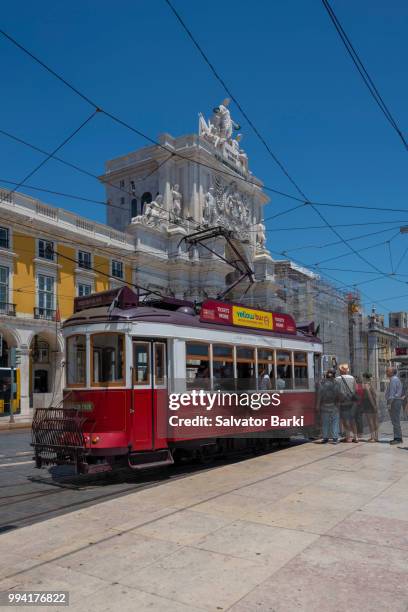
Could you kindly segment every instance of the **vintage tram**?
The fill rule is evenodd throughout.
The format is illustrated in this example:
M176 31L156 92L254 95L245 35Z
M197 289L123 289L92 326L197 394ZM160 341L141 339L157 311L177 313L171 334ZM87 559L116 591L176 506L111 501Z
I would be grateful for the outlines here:
M107 471L124 464L136 469L171 464L175 458L193 454L203 456L239 446L249 440L288 435L315 426L315 381L320 375L322 344L309 329L298 329L290 315L257 310L214 300L205 301L198 312L193 303L170 298L141 302L136 293L125 287L119 290L109 291L75 299L74 314L62 324L66 348L66 386L61 407L37 409L32 428L36 465L73 464L80 473ZM276 415L302 415L302 428L261 425L240 426L180 428L170 424L169 396L190 392L194 389L223 392L239 398L245 390L250 396L256 393L279 393L280 403L272 409ZM215 407L222 416L253 413L251 408L239 407L233 403ZM191 405L184 408L184 415L199 414ZM256 415L266 414L267 410L263 408Z

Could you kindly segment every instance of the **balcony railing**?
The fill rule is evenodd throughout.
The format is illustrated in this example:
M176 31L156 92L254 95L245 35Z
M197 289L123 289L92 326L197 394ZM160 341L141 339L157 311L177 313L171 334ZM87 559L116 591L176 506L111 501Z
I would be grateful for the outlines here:
M42 307L35 307L34 310L34 318L37 319L42 319L46 320L55 321L56 317L56 310Z
M0 302L0 315L15 316L16 316L16 305L11 303Z

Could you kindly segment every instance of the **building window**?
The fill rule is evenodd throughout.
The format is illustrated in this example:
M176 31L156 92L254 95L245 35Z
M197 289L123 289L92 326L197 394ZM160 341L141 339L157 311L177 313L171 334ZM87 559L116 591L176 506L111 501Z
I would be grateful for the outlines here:
M92 285L87 283L78 283L78 295L79 297L86 296L90 295L92 292Z
M54 307L54 277L40 274L38 276L38 300L39 314L43 316L49 315L53 311Z
M4 312L7 307L8 302L9 298L9 268L5 266L0 266L0 312Z
M9 247L9 232L8 228L0 227L0 247L8 249Z
M91 267L91 254L90 252L80 251L82 250L78 251L78 263L79 267L86 269L90 269Z
M135 181L133 180L130 181L131 190L134 191L135 191Z
M123 196L122 198L121 196L120 201L121 206L124 206L125 202L125 198Z
M135 198L131 200L131 216L132 218L138 216L139 212L138 211L138 207L137 205L138 203L136 198Z
M54 243L51 241L40 239L38 242L38 256L41 258L46 259L52 261L54 260Z
M112 261L112 276L122 279L123 277L123 263L119 261L113 260Z
M146 203L147 204L152 202L152 196L150 192L146 192L142 195L140 209L140 214L143 214Z
M125 181L124 180L120 180L119 184L119 188L122 189L124 189L125 185Z
M36 363L49 363L49 344L44 340L39 340L37 335L34 339L32 351L33 361Z

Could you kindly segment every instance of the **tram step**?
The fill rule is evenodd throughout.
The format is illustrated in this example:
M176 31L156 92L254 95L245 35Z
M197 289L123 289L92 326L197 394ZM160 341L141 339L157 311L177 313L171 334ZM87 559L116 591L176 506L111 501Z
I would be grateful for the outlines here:
M146 469L156 467L160 467L173 464L174 462L171 451L168 449L163 449L163 450L134 453L129 455L128 460L129 467L138 470Z

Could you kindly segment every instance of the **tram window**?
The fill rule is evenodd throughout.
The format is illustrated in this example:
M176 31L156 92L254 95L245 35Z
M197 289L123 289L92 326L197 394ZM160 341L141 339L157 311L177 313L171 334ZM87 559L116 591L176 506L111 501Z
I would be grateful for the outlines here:
M307 354L302 352L295 352L294 355L295 384L295 388L308 388L308 375L307 358Z
M134 380L134 385L150 385L150 343L146 342L134 342L133 344L134 366L133 364Z
M277 390L290 389L292 388L292 354L288 351L277 351L276 357L277 363L277 377L275 385Z
M260 388L274 388L275 384L274 375L274 351L271 349L258 349L258 374L259 384ZM268 380L265 376L269 376L270 386L268 384Z
M253 348L243 347L237 347L236 351L237 371L237 385L238 389L242 389L249 390L255 386L255 351Z
M86 339L84 335L75 335L67 338L66 346L67 378L67 386L74 386L81 385L85 386L86 382Z
M91 338L92 346L92 385L102 385L109 383L120 385L124 385L124 338L123 334L107 333L94 334Z
M166 380L166 372L165 349L165 344L156 342L154 345L154 376L155 376L154 380L156 385L164 385Z
M210 379L209 362L209 345L202 343L196 343L186 342L186 378L187 388L199 388L208 387Z
M230 346L213 344L213 376L216 382L216 386L220 389L229 389L235 386L234 376L233 357L233 348Z

